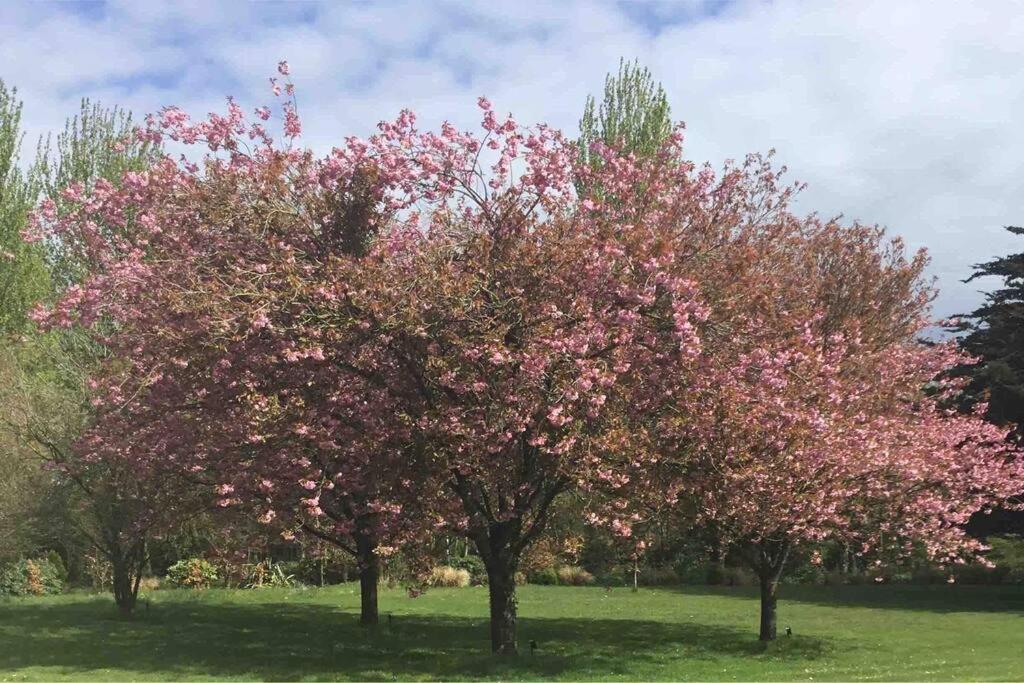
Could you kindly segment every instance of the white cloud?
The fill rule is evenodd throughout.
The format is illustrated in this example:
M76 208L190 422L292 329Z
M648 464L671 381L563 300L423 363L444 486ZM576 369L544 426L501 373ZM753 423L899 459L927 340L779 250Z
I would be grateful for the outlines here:
M937 309L943 314L970 308L977 300L973 286L959 284L972 264L1019 247L1000 227L1024 219L1015 173L1024 136L1014 117L1024 99L1024 16L1013 3L913 2L665 2L625 4L527 1L492 3L163 3L122 0L105 4L7 4L0 11L5 37L0 44L0 77L21 88L30 136L58 127L83 95L126 106L141 114L174 102L199 115L220 106L228 92L253 107L267 100L267 81L278 59L287 58L293 65L308 144L324 148L348 134L367 134L376 122L410 106L427 126L447 118L466 126L476 121L475 96L486 93L500 110L513 110L520 121L546 121L573 131L586 93L600 91L606 70L614 69L620 56L641 58L666 85L677 116L687 121L690 156L715 162L774 147L794 177L811 183L798 208L885 224L915 247L928 246L943 290Z

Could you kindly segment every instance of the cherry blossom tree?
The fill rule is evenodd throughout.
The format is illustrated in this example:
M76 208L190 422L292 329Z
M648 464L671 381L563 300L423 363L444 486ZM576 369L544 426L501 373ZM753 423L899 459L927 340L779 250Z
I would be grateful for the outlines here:
M691 386L685 413L664 431L675 441L676 459L684 473L678 486L689 496L685 508L698 524L715 526L759 575L761 590L761 640L775 639L778 582L792 547L834 538L861 548L906 554L918 546L939 562L962 561L984 548L962 530L970 515L1017 495L1023 462L1003 440L1004 433L973 415L958 415L944 406L959 387L934 379L958 360L949 345L926 346L913 339L923 323L930 291L920 278L925 259L904 260L900 243L884 243L880 230L819 224L813 218L801 224L801 239L772 255L763 253L756 268L760 291L757 299L718 300L708 324L729 326L728 338L717 344L705 386ZM775 263L772 279L764 278L764 264Z

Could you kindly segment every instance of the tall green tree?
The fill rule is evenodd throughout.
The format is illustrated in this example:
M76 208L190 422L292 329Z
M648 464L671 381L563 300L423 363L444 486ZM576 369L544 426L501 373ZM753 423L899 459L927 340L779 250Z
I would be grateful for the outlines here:
M29 212L37 200L44 183L38 167L34 165L27 170L21 167L20 149L23 141L21 126L22 104L17 98L17 91L0 82L0 335L23 332L27 323L26 313L33 302L46 295L50 286L43 252L38 245L27 245L20 236Z
M150 165L163 152L154 145L136 140L133 132L135 125L131 113L116 106L110 108L83 98L78 113L67 120L64 130L57 136L54 145L49 139L40 144L40 151L37 161L44 195L55 202L61 211L65 201L61 195L63 190L73 184L80 184L87 194L97 180L102 179L118 184L125 171L138 171ZM62 288L81 280L85 273L83 264L78 262L68 244L52 241L49 245L50 270L56 287Z
M73 330L34 334L28 313L35 304L54 297L86 276L84 265L75 257L74 245L55 240L42 244L26 244L22 237L30 212L43 197L53 200L61 212L64 206L63 190L76 182L87 195L100 177L116 184L125 171L140 169L154 160L161 150L134 140L131 114L83 100L78 114L71 118L55 140L41 139L32 162L24 165L18 155L22 144L21 118L22 108L15 91L0 84L0 480L0 560L48 547L61 549L66 558L81 552L88 515L70 513L74 502L81 511L83 491L72 481L40 466L40 462L67 459L71 445L88 422L90 411L86 400L85 381L101 350Z
M22 240L21 232L44 183L37 167L23 168L20 153L24 135L21 126L22 106L15 89L10 89L0 80L0 562L14 558L32 548L39 527L33 521L39 519L40 509L38 491L48 483L37 464L26 458L22 442L9 425L16 404L10 390L21 375L23 338L30 325L27 313L32 304L51 291L44 250L38 245L28 245Z
M957 318L950 329L959 334L960 347L977 358L977 362L957 367L953 373L969 377L961 408L968 410L983 401L988 403L985 409L986 419L1001 426L1015 426L1010 438L1019 442L1024 438L1024 251L995 259L974 266L974 273L964 282L970 282L987 277L1000 278L1001 284L986 294L984 303L969 314ZM971 533L981 538L1000 533L1024 534L1024 513L1018 511L998 510L988 515L975 515L968 527ZM1007 231L1019 236L1024 235L1024 227L1008 226Z
M963 349L979 359L977 363L959 368L959 372L971 378L965 398L968 407L981 400L987 400L986 418L999 425L1016 425L1015 437L1024 436L1024 251L976 265L974 272L965 282L970 282L985 277L1001 278L1001 286L986 294L984 303L969 314L957 320L954 331L961 333L959 343ZM1024 228L1011 226L1007 230L1016 235L1024 235Z
M582 158L590 164L599 164L601 159L592 153L591 148L595 142L602 142L623 152L646 156L654 154L671 133L673 125L669 103L663 87L655 81L651 73L636 60L629 62L621 59L617 74L607 74L603 98L599 104L593 96L588 96L580 124L579 148Z

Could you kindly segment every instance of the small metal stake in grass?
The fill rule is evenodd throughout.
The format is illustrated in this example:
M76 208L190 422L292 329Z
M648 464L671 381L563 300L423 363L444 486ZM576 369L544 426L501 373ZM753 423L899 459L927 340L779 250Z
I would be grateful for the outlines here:
M531 639L529 642L530 649L532 655L535 655L538 648L538 645L536 640Z

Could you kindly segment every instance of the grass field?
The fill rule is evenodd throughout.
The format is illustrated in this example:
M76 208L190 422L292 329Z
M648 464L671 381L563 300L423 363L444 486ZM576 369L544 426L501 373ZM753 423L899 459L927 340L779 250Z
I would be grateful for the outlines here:
M526 586L520 590L520 657L510 660L487 655L486 588L434 589L414 600L400 591L383 591L380 608L394 617L372 631L358 627L358 593L353 585L322 589L239 591L156 591L130 623L118 618L108 597L80 594L0 602L0 679L316 679L611 679L1024 680L1024 589L1015 587L934 586L782 587L779 629L791 626L795 634L764 649L756 640L757 599L750 589L622 589ZM532 655L527 643L533 638L540 648Z

